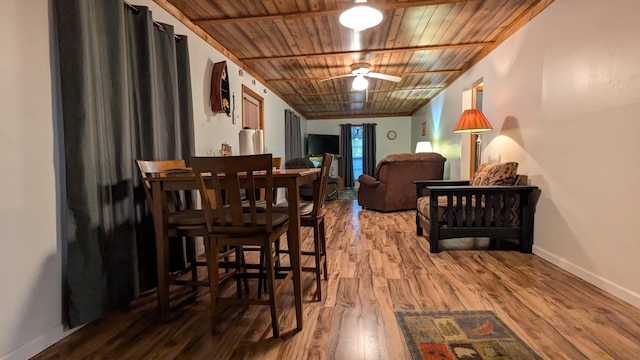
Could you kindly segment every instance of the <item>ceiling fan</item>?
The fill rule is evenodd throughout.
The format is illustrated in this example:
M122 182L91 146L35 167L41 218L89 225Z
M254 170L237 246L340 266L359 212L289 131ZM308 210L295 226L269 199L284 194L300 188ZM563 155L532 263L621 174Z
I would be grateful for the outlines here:
M338 78L349 77L355 77L353 81L351 89L356 91L365 90L368 88L368 80L365 78L374 78L389 81L396 82L396 83L401 81L401 77L397 76L373 72L370 69L370 64L362 62L360 63L355 63L351 65L352 72L348 74L339 75L320 80L321 81L326 81Z

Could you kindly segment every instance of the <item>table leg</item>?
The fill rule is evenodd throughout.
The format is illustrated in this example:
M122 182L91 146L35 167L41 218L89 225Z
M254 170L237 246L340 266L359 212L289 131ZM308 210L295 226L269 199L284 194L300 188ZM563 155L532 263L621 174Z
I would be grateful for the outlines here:
M156 244L157 264L157 287L158 301L160 316L162 321L168 320L169 316L168 259L169 254L168 233L168 227L166 209L166 198L160 182L152 182L152 194L153 198L152 213L154 224Z
M303 325L302 294L301 277L301 258L300 221L299 202L300 194L298 185L296 179L291 179L288 183L288 194L290 233L288 240L289 246L290 258L293 274L294 292L296 312L297 329L302 331Z

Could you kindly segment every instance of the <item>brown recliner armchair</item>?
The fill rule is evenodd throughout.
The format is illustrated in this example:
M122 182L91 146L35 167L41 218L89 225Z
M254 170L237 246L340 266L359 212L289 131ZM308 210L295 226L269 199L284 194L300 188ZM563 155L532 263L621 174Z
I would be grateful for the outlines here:
M402 153L389 155L380 161L377 165L374 177L364 174L359 177L360 187L358 193L358 204L364 208L385 212L411 209L415 209L417 199L414 181L419 180L443 180L445 158L437 153Z

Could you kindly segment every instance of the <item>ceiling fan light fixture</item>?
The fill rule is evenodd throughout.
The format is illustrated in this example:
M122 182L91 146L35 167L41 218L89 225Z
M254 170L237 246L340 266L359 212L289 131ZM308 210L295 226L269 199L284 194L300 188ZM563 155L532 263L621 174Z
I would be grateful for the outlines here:
M361 73L354 78L352 85L352 90L361 91L361 90L365 90L368 86L368 81Z
M340 23L345 27L360 31L376 26L382 21L383 17L382 13L378 10L372 7L364 5L357 5L341 13L339 19Z

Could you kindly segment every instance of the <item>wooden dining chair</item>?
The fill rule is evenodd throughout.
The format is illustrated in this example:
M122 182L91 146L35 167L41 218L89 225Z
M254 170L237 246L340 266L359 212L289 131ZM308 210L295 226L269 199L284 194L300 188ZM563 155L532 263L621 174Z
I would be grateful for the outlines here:
M214 262L209 266L209 271L211 298L211 330L215 334L220 305L270 305L273 336L279 338L277 300L283 288L292 277L292 271L288 272L276 288L274 261L274 244L285 232L289 240L289 224L288 213L273 213L273 190L274 186L271 154L258 155L223 157L191 157L191 163L197 178L203 205L208 235L207 238L209 251L213 254L219 249L225 246L243 247L248 246L258 246L264 256L265 273L269 299L224 297L217 280L219 273L218 263ZM261 188L265 189L265 202L261 206L256 191ZM215 207L211 207L210 190L215 194ZM226 193L227 204L222 203L222 191ZM261 183L256 183L259 175ZM237 276L251 275L246 273ZM246 199L242 198L246 193Z
M308 267L302 267L303 271L311 272L315 273L317 289L316 293L318 301L322 301L321 273L324 273L324 279L327 280L328 274L326 255L325 217L326 211L325 205L327 188L330 173L330 169L333 156L330 154L324 154L320 167L321 169L319 176L314 182L313 187L313 202L300 202L300 222L301 226L313 228L314 242L314 247L312 251L302 251L301 255L314 257L314 266ZM288 203L279 203L274 207L274 211L279 212L288 212ZM288 250L281 250L279 244L276 249L277 254L284 253L288 253Z
M177 191L167 194L167 216L168 236L175 241L185 240L185 251L188 264L185 269L178 272L170 272L165 275L169 285L189 285L195 287L209 287L209 279L199 280L198 275L198 266L207 266L207 261L198 261L196 242L196 238L208 236L203 210L195 209L189 192L181 194ZM175 160L136 160L143 184L148 205L152 208L154 200L148 178L151 174L155 174L175 172L192 173L186 165L185 161L181 159ZM227 248L221 250L217 257L218 260L228 273L230 268L238 271L243 266L244 260L242 254L239 249ZM191 280L182 279L187 272L191 272ZM245 284L245 292L249 291L247 282ZM154 218L154 222L164 220Z
M206 262L197 262L196 248L195 241L196 237L206 235L206 230L203 211L189 208L188 199L189 194L183 195L176 192L167 195L168 212L167 217L170 238L186 239L185 245L188 264L184 270L176 274L167 274L170 284L201 286L208 286L208 281L198 281L197 266L206 266ZM188 170L184 160L179 159L177 160L136 160L139 171L144 187L146 199L149 206L151 209L154 200L151 192L151 188L148 176L154 173L163 173L168 171L183 170ZM189 281L180 279L185 273L191 271L191 280ZM163 221L160 219L154 219L154 221Z
M259 195L260 201L257 202L259 209L264 208L265 200L265 189L259 189ZM279 170L282 165L282 157L273 157L272 162L273 170ZM250 267L261 269L259 277L263 276L262 270L264 266L263 258L261 257L260 263L256 265L254 264L246 264ZM261 252L261 248L258 246L244 246L242 250L246 251ZM278 204L278 188L273 188L273 204ZM265 282L261 282L258 287L258 297L262 296L263 287L267 287ZM245 212L248 208L245 199ZM266 277L264 280L266 281Z

